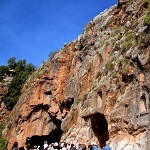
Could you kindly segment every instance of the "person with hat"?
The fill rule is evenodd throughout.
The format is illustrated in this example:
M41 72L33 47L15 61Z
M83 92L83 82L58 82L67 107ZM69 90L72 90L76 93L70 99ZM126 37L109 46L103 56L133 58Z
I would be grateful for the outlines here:
M93 147L93 150L98 150L98 146L97 146L96 142L93 142L91 143Z
M106 146L103 147L102 150L112 150L110 146L109 147L110 143L109 141L106 141Z

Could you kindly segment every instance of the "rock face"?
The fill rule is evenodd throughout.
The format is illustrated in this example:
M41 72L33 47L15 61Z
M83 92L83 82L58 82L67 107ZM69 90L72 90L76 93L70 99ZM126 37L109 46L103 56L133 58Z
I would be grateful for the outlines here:
M2 97L8 92L9 87L9 83L7 82L3 82L5 83L0 83L0 111L1 117L0 115L0 120L2 120L6 117L4 116L7 116L9 113L6 108L6 107L2 101Z
M83 32L76 40L67 45L59 51L53 54L50 59L45 62L41 66L29 79L25 84L19 101L12 112L11 121L4 131L4 135L8 140L7 148L10 150L14 142L17 141L20 148L26 144L31 147L35 144L42 144L45 139L50 143L57 141L64 141L72 143L83 143L87 144L92 141L96 141L100 148L104 146L106 141L110 139L112 148L118 150L150 150L150 41L150 24L142 25L149 7L144 2L139 0L135 1L124 1L120 0L116 6L114 6L95 17L92 21L88 23Z

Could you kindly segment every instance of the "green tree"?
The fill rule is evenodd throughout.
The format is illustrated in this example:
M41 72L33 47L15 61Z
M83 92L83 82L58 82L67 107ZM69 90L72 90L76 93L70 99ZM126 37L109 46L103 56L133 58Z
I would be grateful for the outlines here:
M0 83L3 79L5 74L7 74L8 70L9 70L7 66L0 66Z
M20 72L24 70L26 65L26 60L20 60L16 63L16 67L13 69L17 72L16 73Z
M3 98L4 104L5 102L6 107L8 110L12 110L15 105L17 102L21 93L21 88L22 90L23 85L31 73L36 70L35 66L30 63L28 64L26 64L26 60L20 60L17 62L15 61L15 57L13 57L8 60L8 67L14 70L13 77L12 82L11 80L10 86L8 92Z
M16 58L14 57L12 57L7 61L8 65L9 70L10 69L14 69L16 66Z
M28 73L31 72L35 71L35 66L30 63L26 65L25 68L25 69Z

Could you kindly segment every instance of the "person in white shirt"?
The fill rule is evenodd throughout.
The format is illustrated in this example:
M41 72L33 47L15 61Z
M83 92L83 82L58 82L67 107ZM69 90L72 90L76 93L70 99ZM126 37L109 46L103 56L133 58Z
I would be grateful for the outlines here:
M44 150L46 150L48 149L48 145L47 141L44 141L44 146L43 144Z

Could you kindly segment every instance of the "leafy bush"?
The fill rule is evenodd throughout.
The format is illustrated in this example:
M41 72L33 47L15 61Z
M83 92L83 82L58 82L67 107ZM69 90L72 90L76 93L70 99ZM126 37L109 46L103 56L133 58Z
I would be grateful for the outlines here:
M0 150L6 150L6 145L5 147L6 143L6 140L2 138L0 138Z
M5 147L6 143L6 140L2 138L2 132L4 129L6 124L3 122L1 122L0 125L0 150L6 150L6 145Z

